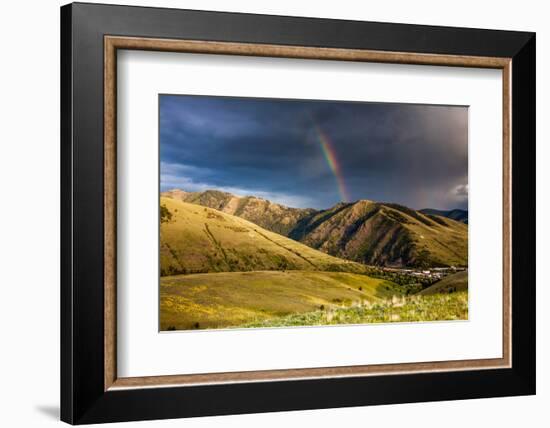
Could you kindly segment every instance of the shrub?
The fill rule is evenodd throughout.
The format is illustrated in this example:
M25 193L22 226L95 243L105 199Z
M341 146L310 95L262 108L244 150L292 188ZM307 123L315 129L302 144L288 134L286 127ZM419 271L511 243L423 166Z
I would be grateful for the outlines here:
M160 208L160 222L163 223L171 221L172 217L172 214L165 205L161 205Z

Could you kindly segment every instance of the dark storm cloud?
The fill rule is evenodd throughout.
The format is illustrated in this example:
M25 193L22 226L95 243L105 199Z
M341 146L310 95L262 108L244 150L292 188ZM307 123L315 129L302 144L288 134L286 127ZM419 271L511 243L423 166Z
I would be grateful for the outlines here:
M215 188L243 195L254 195L292 206L326 208L343 199L337 180L324 155L317 128L327 137L337 160L342 181L351 200L366 199L400 203L417 209L428 207L443 209L467 208L467 107L456 107L397 104L335 102L163 95L160 99L161 190L179 187L190 192Z

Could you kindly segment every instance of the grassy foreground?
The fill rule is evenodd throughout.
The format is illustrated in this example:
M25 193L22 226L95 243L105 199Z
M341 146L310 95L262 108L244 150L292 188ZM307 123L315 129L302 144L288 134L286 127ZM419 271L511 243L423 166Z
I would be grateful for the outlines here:
M468 318L468 291L447 292L443 294L400 296L396 294L399 286L383 279L379 279L360 274L339 272L299 271L254 271L199 274L170 276L161 278L160 302L161 308L160 330L177 330L231 328L303 326L321 325L454 320L464 320Z
M362 324L375 323L433 321L456 320L468 320L468 293L462 291L450 294L440 294L395 298L373 303L366 302L346 308L338 308L291 315L262 321L257 321L238 326L247 328L254 327L259 328L293 326L307 326L345 324Z
M256 271L252 272L233 272L181 275L162 277L160 291L160 330L178 330L233 327L253 323L273 320L293 314L298 314L376 302L392 297L395 284L382 279L372 278L366 275L342 272L298 271Z

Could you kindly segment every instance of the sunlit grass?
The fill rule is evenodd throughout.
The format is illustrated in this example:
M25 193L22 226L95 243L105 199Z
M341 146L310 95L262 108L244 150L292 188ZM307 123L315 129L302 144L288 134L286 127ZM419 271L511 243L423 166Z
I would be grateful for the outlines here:
M207 328L226 328L237 325L273 319L299 313L305 313L332 307L345 307L362 304L366 302L375 302L395 294L395 285L383 279L373 278L366 275L340 272L300 271L256 271L252 272L229 272L170 276L161 278L160 303L161 330Z
M468 318L468 293L464 291L442 294L405 296L396 294L399 287L387 281L359 274L335 272L297 271L258 271L254 272L236 272L171 276L162 278L161 285L161 330L174 330L325 325L454 320L464 320Z
M345 324L358 324L404 322L419 322L453 320L468 320L468 292L458 292L449 294L437 294L426 296L417 296L396 298L372 303L366 302L346 308L333 308L275 318L247 323L237 327L246 328L328 325Z

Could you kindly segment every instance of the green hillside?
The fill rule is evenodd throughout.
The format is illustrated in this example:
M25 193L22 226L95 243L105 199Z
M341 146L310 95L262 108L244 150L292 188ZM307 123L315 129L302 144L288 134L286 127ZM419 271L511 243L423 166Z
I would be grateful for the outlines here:
M169 276L161 279L160 299L161 303L161 330L172 330L234 327L252 323L265 322L294 314L311 312L317 310L330 310L360 305L366 302L377 302L392 296L392 292L386 290L386 281L369 277L365 275L339 272L291 271L257 271L253 272L233 272Z
M334 257L278 234L271 232L243 219L212 209L170 198L161 197L160 256L161 276L169 275L214 272L221 272L279 270L303 270L340 271L360 273L368 269L363 265Z
M452 275L450 275L437 282L431 286L423 290L418 294L423 295L429 295L436 294L453 293L459 291L468 291L468 271L463 271Z

